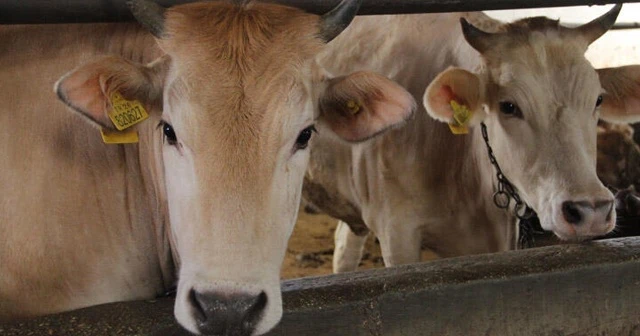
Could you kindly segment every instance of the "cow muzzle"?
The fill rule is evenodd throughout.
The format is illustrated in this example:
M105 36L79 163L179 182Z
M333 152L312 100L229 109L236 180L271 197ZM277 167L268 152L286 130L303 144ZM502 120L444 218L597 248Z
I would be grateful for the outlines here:
M218 335L239 336L252 335L263 314L267 301L267 295L263 292L257 295L241 294L228 294L216 292L199 292L192 289L189 293L189 302L196 325L199 332L204 335Z
M616 213L613 196L610 198L603 198L572 200L571 199L562 201L556 208L554 212L555 223L553 232L563 240L578 241L584 240L609 233L615 226Z
M250 336L264 334L275 326L279 321L282 315L282 305L279 282L258 284L227 281L219 281L212 283L192 282L188 280L178 284L178 289L175 308L175 315L178 322L186 329L192 333L199 335L226 336Z

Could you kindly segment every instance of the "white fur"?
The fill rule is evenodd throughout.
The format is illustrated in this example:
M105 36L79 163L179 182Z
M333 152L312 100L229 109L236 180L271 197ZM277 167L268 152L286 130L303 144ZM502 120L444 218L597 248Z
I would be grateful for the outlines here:
M336 228L335 235L335 244L333 260L333 273L339 273L348 272L356 270L362 258L365 245L368 235L360 236L354 234L346 223L339 221Z

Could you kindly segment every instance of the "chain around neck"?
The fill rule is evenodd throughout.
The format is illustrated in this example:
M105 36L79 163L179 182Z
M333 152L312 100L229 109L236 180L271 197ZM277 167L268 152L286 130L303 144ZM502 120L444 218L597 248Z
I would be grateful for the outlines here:
M520 248L526 248L533 247L534 243L534 234L542 233L536 228L541 227L536 212L528 206L520 197L516 189L504 175L494 155L489 142L486 124L482 121L481 126L482 135L487 148L489 159L496 171L496 175L498 182L497 190L493 196L493 201L498 208L508 210L512 198L515 203L513 211L514 215L519 219L519 236L518 243Z
M486 124L482 121L481 126L482 135L487 148L489 159L496 171L496 177L498 181L497 190L493 196L493 201L498 208L504 209L508 209L512 199L515 203L513 213L518 219L522 220L531 218L535 213L520 197L516 189L503 173L495 157L491 145L490 147Z

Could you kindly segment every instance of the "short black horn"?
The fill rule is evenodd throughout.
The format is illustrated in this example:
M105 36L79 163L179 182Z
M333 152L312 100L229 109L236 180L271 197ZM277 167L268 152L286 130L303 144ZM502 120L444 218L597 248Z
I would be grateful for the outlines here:
M613 8L603 15L597 18L590 22L578 27L572 29L573 32L581 36L590 44L596 40L610 29L614 25L617 18L622 8L622 4L616 4Z
M464 38L474 49L481 53L483 53L490 48L492 43L492 39L496 34L486 32L476 27L470 23L464 18L460 18L460 21Z
M357 13L363 0L342 0L336 7L321 17L320 28L320 36L325 42L329 42L339 35L350 24Z
M165 17L164 17L166 9L152 1L148 0L130 0L126 2L132 13L138 22L156 37L161 39L164 35L164 23Z

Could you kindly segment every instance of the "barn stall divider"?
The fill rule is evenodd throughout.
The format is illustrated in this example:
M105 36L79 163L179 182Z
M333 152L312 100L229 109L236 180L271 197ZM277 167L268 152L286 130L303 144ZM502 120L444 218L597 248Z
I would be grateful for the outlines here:
M108 22L133 21L133 17L127 7L124 0L71 0L59 1L51 0L47 1L37 0L1 0L0 5L0 24L72 23ZM360 15L395 14L428 13L531 8L591 5L602 5L622 2L613 0L463 0L364 0L359 12ZM285 5L301 8L312 13L320 14L325 13L338 4L340 0L263 0L267 2L278 3ZM156 2L166 7L173 5L197 1L195 0L156 0ZM640 0L627 0L626 2L640 2Z
M269 335L568 335L640 335L640 238L633 237L464 257L439 260L425 263L343 274L282 281L282 287L285 312L281 323ZM174 299L169 297L152 300L108 304L29 320L0 325L0 336L53 335L190 335L178 326L173 316ZM0 3L0 24L24 24L114 22L132 20L124 1L106 0L69 0L64 2L32 0L5 0ZM615 0L364 0L360 13L366 15L464 11L611 4ZM314 13L326 12L340 1L288 0L271 0L278 3L299 7ZM189 2L191 0L159 0L165 6Z
M319 336L354 335L468 335L581 335L640 335L640 237L605 240L580 244L561 245L492 254L446 259L425 263L327 276L283 281L282 286L285 313L282 322L269 335L315 335ZM0 336L53 335L129 335L188 336L173 320L173 298L110 304L0 326Z

